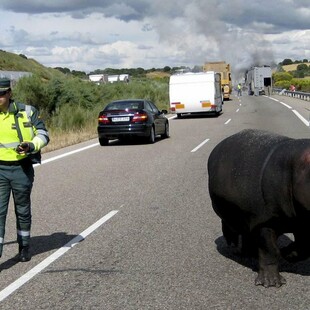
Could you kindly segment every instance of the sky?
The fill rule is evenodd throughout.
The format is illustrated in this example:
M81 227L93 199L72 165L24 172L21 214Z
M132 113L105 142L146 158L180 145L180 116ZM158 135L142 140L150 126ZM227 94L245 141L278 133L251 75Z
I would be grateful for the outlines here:
M184 66L192 68L210 61L225 61L230 64L234 73L241 72L255 65L268 65L277 64L287 58L294 60L310 59L310 0L258 0L252 1L236 0L61 0L0 0L0 49L32 58L47 67L61 67L88 73L97 69L114 68L136 68L141 67L145 69Z

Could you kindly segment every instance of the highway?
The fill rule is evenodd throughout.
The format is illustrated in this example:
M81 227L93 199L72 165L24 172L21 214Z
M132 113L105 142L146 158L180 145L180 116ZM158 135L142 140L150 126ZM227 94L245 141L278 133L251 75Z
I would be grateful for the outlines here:
M7 221L4 252L0 262L0 309L103 309L107 310L140 309L190 309L270 309L310 310L310 259L296 264L281 261L281 271L288 283L280 288L266 288L254 285L257 268L256 262L239 256L227 248L222 236L220 219L213 213L207 188L208 180L206 165L209 154L216 144L226 137L245 128L256 128L268 130L296 138L310 138L309 118L310 112L310 102L277 95L256 97L245 95L225 102L222 114L218 117L185 117L181 119L174 118L170 120L170 139L158 140L153 144L110 142L110 146L100 147L97 139L44 154L42 165L35 167L35 181L32 198L33 212L32 245L32 260L27 263L18 263L15 256L17 251L14 208L11 202Z

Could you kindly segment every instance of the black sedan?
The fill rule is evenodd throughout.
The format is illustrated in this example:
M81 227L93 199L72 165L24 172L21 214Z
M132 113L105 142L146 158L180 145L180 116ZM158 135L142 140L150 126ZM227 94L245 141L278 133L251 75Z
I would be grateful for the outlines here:
M133 136L138 137L145 137L146 142L154 144L156 135L161 135L162 138L169 138L169 124L168 120L165 116L166 110L159 111L159 110L154 103L148 100L140 99L127 99L125 100L118 100L110 103L99 113L98 120L98 128L97 126L99 142L101 146L108 145L110 139L122 139Z

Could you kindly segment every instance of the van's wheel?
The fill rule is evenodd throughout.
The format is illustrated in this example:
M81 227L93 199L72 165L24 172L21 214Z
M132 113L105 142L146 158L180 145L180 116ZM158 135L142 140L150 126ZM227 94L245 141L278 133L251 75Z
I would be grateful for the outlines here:
M102 146L107 146L109 144L109 140L105 138L99 138L99 144Z

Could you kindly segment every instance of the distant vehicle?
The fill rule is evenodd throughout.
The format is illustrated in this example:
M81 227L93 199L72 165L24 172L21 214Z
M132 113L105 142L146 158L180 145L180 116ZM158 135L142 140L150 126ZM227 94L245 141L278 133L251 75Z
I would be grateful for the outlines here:
M250 70L246 71L245 77L245 81L246 85L248 88L248 94L257 96L259 95L263 95L267 92L271 93L272 79L272 74L271 67L269 66L263 66L259 67L252 67Z
M89 75L89 80L96 83L98 85L102 84L106 84L108 81L108 75L106 74L93 74Z
M169 138L169 122L165 115L167 110L160 111L153 102L142 99L127 99L125 100L118 100L110 103L99 113L98 120L98 127L97 127L99 142L101 146L108 145L110 140L117 139L124 139L128 137L145 137L146 142L154 144L156 135L161 135L162 138Z
M221 87L221 75L212 71L207 72L191 73L172 75L169 82L169 87L170 107L171 111L176 113L178 118L181 118L183 114L189 113L193 114L204 113L214 113L218 116L222 110L223 98Z
M229 100L232 91L232 87L231 72L230 64L228 64L224 61L220 61L216 62L206 62L203 67L203 71L205 72L209 71L213 71L217 72L221 74L221 82L223 95L224 101L225 99Z
M128 83L130 78L129 75L130 74L120 74L119 76L119 80L120 82L124 82Z
M120 81L119 76L120 75L108 75L108 82L111 83L119 82Z

